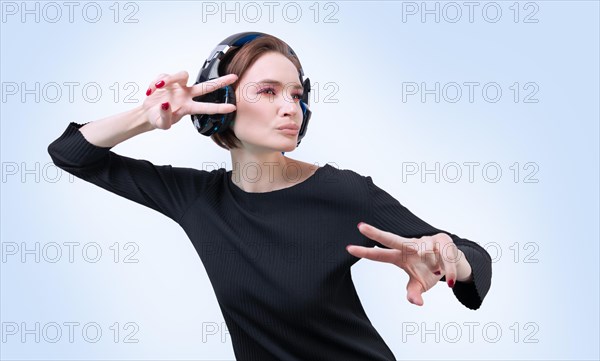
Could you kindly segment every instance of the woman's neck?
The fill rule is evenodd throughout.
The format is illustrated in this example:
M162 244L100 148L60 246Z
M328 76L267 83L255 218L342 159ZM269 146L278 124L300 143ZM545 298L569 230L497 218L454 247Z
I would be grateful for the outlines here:
M279 152L264 153L260 155L252 155L246 152L232 152L232 182L241 189L247 192L254 193L260 193L269 192L289 187L295 184L303 181L312 175L316 169L307 163L298 161L284 156Z

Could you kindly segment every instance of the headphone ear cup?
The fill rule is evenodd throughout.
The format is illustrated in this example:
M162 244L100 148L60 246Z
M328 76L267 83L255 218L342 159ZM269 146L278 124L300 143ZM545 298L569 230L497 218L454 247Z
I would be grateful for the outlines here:
M300 101L300 105L303 112L303 118L301 126L299 132L297 146L299 145L303 137L305 136L307 129L312 113L311 111L303 101Z
M303 102L307 107L309 103L309 98L311 89L310 80L311 79L307 78L303 81L302 87L303 85L303 93L301 99L302 103Z
M298 146L305 135L307 130L308 124L311 117L312 112L309 108L309 102L311 87L309 78L306 78L302 83L303 89L303 93L300 102L299 101L303 114L303 120L300 128L297 145Z
M304 118L306 113L307 108L305 103L301 100L299 102L302 110L303 116Z
M200 133L206 136L209 136L216 133L220 133L224 132L235 118L236 111L221 114L220 113L212 114L193 114L192 116L193 124ZM197 102L210 103L226 103L236 105L235 91L230 84L209 93L197 96L191 99Z

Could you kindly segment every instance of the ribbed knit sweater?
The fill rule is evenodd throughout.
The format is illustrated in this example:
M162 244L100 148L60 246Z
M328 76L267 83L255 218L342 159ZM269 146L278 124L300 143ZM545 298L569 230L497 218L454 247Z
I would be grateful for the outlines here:
M488 253L476 243L433 227L413 214L389 194L374 184L372 178L326 164L307 179L286 188L264 193L246 192L232 182L232 171L221 169L210 171L164 165L155 165L148 161L131 158L114 153L110 147L99 147L88 142L78 129L85 124L71 122L63 134L48 146L48 151L55 165L81 179L159 212L177 222L184 230L198 253L213 287L230 335L235 355L238 360L395 360L394 355L369 320L358 297L351 276L351 266L360 259L349 254L345 247L349 244L386 248L361 234L355 225L361 221L404 237L417 238L442 232L449 235L471 265L474 282L456 282L452 290L457 299L470 310L479 308L491 285L491 259Z

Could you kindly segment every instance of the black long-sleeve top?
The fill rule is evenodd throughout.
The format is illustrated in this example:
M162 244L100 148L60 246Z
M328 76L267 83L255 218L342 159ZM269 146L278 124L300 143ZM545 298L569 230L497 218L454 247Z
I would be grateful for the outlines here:
M264 193L247 193L232 182L232 172L221 169L210 171L153 164L146 160L133 159L114 153L110 147L99 147L88 142L78 129L85 124L71 122L60 137L49 144L48 151L55 165L77 177L164 214L182 227L193 244L207 272L229 331L237 360L395 360L394 355L370 322L357 295L351 276L351 266L360 259L346 252L346 244L385 247L361 234L355 225L361 221L404 237L419 237L443 232L449 235L471 265L474 282L456 282L452 292L462 304L471 309L479 308L491 285L491 259L488 253L476 243L431 226L413 214L390 195L375 185L370 177L326 164L304 181L287 188Z

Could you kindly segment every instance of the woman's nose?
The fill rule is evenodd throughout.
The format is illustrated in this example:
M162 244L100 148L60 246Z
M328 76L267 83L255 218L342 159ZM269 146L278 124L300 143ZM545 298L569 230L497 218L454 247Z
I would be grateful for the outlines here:
M293 96L289 95L291 96L283 96L281 102L280 107L280 111L281 111L285 114L289 114L289 115L293 116L299 111L299 107L300 105L294 100Z

